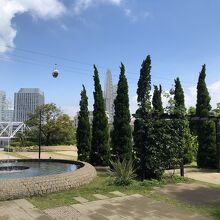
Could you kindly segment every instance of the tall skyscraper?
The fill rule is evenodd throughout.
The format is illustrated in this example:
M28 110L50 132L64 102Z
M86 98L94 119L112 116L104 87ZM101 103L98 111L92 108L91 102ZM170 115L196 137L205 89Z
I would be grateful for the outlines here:
M114 85L113 87L112 79L112 75L110 70L107 70L105 82L104 93L105 109L108 113L109 117L108 119L110 124L111 123L113 122L114 112L114 100L116 96L115 97L115 92L117 89L117 85Z
M6 104L6 93L4 91L0 91L0 121L4 121L5 116Z
M44 104L44 93L37 88L21 88L14 96L14 121L24 122L25 121L28 119L28 114L33 113L34 113L37 107Z

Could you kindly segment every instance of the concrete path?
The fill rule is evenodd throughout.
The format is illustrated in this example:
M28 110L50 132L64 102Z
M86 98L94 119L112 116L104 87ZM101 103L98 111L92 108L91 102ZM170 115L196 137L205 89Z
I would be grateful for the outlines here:
M72 150L72 155L70 151L66 151L68 152L41 152L41 158L43 159L47 159L51 157L53 159L62 159L75 160L78 158ZM36 159L38 158L38 152L16 152L17 155L26 156L24 157ZM19 159L18 157L9 155L6 153L8 152L0 151L0 160L3 159Z
M75 204L68 206L60 207L49 209L43 211L38 209L34 207L31 203L24 199L10 201L0 202L0 220L69 220L121 220L125 219L130 220L168 220L172 219L179 220L207 220L210 218L199 215L178 207L154 200L138 194L130 195L122 195L118 197L105 199L89 202L84 201L80 204ZM114 193L119 194L119 191Z
M41 152L41 158L44 159L52 158L53 159L63 159L72 160L76 160L77 157L76 156L74 151L72 151L72 155L69 151L67 152L62 152L62 154L58 152ZM38 157L38 152L17 152L17 154L30 158L37 159Z
M186 167L185 170L185 177L186 177L197 180L201 181L218 185L220 185L220 173L216 171L208 169L200 169L196 168ZM176 169L174 173L179 175L179 169ZM165 172L170 174L174 171L170 170L168 171Z
M52 218L48 216L48 215L36 208L30 203L26 200L24 199L19 199L21 200L17 200L2 202L0 202L0 220L52 220Z
M154 200L138 194L128 196L124 196L89 202L80 204L76 204L69 206L60 207L51 209L43 210L54 219L61 220L65 219L66 220L125 220L123 219L131 220L173 220L171 219L180 220L208 220L209 218L193 213L187 211L181 208L176 207L162 202L154 201Z
M1 151L0 152L0 159L17 159L17 157L8 155L7 152Z
M194 183L190 184L182 183L178 183L180 184L173 184L167 185L163 187L155 187L154 190L159 193L175 199L180 200L193 205L207 205L216 204L216 203L220 204L220 188L216 188L207 186L202 184L198 184Z

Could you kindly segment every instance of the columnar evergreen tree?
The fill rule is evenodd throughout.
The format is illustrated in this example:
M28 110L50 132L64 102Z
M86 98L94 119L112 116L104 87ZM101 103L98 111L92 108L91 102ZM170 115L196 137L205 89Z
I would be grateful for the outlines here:
M151 59L149 54L144 61L142 63L140 73L140 77L138 82L137 95L137 103L138 101L139 110L149 112L151 111L150 90L151 92L151 74L150 76L151 68Z
M128 89L128 85L127 80L125 74L125 68L123 64L121 63L119 80L117 88L117 94L116 98L114 102L115 113L114 115L113 130L111 134L112 148L112 156L113 158L117 158L121 160L126 159L128 160L132 158L132 147L131 136L130 117L129 104Z
M154 86L154 91L152 101L153 108L153 112L158 114L162 114L164 111L162 103L161 95L162 93L162 88L160 84L159 88L158 90L158 86Z
M200 121L199 120L197 129L198 143L199 144L198 148L197 161L198 167L206 168L215 167L217 166L217 156L215 126L214 122L210 121ZM209 116L211 108L210 101L211 100L206 84L205 80L206 76L206 67L204 64L200 73L198 82L197 87L197 98L196 111L196 115L201 117L205 117Z
M139 107L136 113L138 116L135 121L134 126L133 139L134 137L134 147L136 163L137 173L138 175L142 180L146 178L150 177L151 169L149 162L149 160L151 160L150 154L148 151L148 143L147 138L149 137L150 123L149 121L146 121L144 115L151 112L151 103L150 98L151 98L150 94L151 86L151 59L149 55L148 55L144 61L142 63L140 73L140 77L138 83L137 96L138 107Z
M177 77L175 80L175 88L174 92L175 108L175 112L181 114L185 114L186 112L185 106L184 93L181 83L179 78Z
M189 122L186 117L186 113L185 102L184 93L179 77L175 79L174 100L174 113L181 119L174 122L175 123L177 127L176 131L178 131L179 138L180 144L182 141L178 150L179 151L180 161L181 165L189 163L191 163L194 157L197 150L197 144L196 137L191 134L190 129Z
M93 92L94 98L94 105L93 116L92 133L92 137L91 152L90 156L91 162L94 165L104 166L108 165L109 161L110 152L109 141L108 120L105 112L103 94L99 78L98 71L95 65L94 66L94 94Z
M83 88L81 92L80 109L78 119L78 125L76 134L78 153L78 159L80 160L89 162L91 146L91 133L89 119L88 103L88 99L84 85L83 84Z

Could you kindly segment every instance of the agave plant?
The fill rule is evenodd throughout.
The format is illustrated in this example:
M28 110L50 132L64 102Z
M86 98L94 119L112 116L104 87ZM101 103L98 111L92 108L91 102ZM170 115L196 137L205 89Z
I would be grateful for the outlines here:
M123 186L130 185L132 181L135 177L135 171L134 167L133 162L130 158L130 160L123 159L121 162L118 158L116 161L110 161L112 169L110 170L110 174L114 179L114 183L117 185L121 185Z

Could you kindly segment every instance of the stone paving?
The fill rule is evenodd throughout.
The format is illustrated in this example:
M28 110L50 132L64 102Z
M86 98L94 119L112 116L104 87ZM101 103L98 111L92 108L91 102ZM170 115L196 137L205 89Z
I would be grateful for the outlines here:
M171 219L180 220L208 220L209 218L185 210L162 202L156 201L152 199L138 194L128 195L116 191L114 192L110 192L114 195L120 195L120 196L112 198L105 199L89 202L82 197L75 197L75 199L79 199L83 204L77 204L49 209L42 211L36 208L30 203L24 199L2 202L0 202L0 220L69 220L121 220L125 219L130 220L167 220Z
M44 210L46 214L57 220L121 220L125 219L130 220L167 220L171 219L188 220L207 220L210 218L193 213L187 211L181 208L176 207L165 203L159 202L138 194L133 195L125 196L94 201L81 204L76 204L69 206L60 207L51 209Z
M0 202L0 220L52 220L52 218L42 211L36 208L30 203L27 200L23 199L19 199L21 200L17 200L2 202Z
M173 184L167 185L163 187L155 187L154 190L159 193L170 197L176 199L180 200L193 205L208 205L217 203L220 204L220 188L211 187L207 186L208 185L194 183L190 184L182 183L178 183L180 184Z

